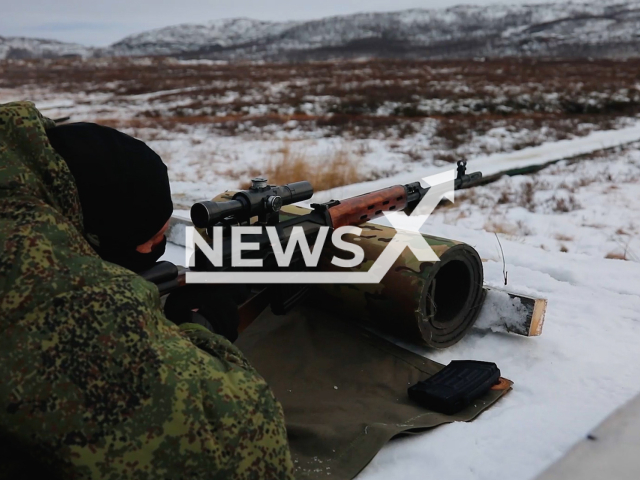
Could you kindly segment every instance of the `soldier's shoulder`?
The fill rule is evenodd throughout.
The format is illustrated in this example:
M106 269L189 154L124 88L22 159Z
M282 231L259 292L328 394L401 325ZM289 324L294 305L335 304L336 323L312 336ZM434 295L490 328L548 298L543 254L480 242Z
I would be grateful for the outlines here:
M19 101L2 104L0 104L0 125L5 127L11 124L24 128L34 128L39 130L51 128L56 125L53 121L42 115L33 102L27 101Z

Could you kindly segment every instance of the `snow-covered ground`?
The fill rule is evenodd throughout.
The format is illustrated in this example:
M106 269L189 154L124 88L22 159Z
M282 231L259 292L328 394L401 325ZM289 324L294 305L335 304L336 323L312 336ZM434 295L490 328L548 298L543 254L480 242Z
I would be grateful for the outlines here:
M148 143L163 159L168 166L175 206L179 209L187 208L196 201L209 198L224 190L246 184L252 177L279 170L279 166L302 159L312 171L336 161L343 161L353 166L353 178L365 183L334 188L313 200L322 200L330 195L342 198L371 190L372 185L387 186L389 182L410 183L435 167L441 170L450 168L452 158L470 159L470 168L481 169L485 175L509 168L562 158L616 145L640 138L640 121L633 117L622 116L611 122L611 127L619 127L615 132L599 130L602 126L586 122L563 126L569 129L568 139L557 142L553 141L566 134L559 128L537 127L516 127L506 119L503 126L496 126L480 133L470 130L465 140L455 147L448 147L439 130L442 126L437 119L425 118L411 122L411 133L399 135L400 124L372 133L370 137L361 138L329 131L320 127L311 129L294 120L281 125L272 125L262 128L242 124L234 135L221 133L214 121L203 123L180 123L180 118L171 117L171 109L183 100L163 101L163 96L175 91L156 92L152 94L117 96L112 93L65 93L30 87L22 91L0 88L0 103L28 97L51 119L72 115L72 121L90 121L111 125ZM166 127L152 119L138 120L150 110L163 112L176 123ZM184 88L181 92L187 99L191 92ZM451 159L443 160L442 155L454 155ZM299 178L284 179L293 182ZM530 144L537 147L522 148Z
M505 178L491 185L470 190L453 207L440 209L432 215L423 230L427 233L462 240L474 246L483 258L486 284L499 287L504 285L502 255L494 232L499 230L510 290L549 299L543 335L537 338L524 338L492 329L494 309L485 309L474 330L456 345L440 352L405 346L444 364L456 359L474 359L496 362L504 375L515 382L513 391L472 423L449 425L418 436L391 441L358 478L363 480L433 478L455 480L508 478L514 480L530 480L560 457L610 413L640 392L640 275L638 231L638 199L640 195L640 142L627 149L571 165L559 164L532 176ZM557 210L555 198L575 197L570 211ZM606 257L624 257L629 261Z
M534 175L504 178L495 183L458 193L455 205L436 210L422 229L427 233L464 241L476 247L484 261L486 284L503 287L503 262L496 234L502 245L509 289L549 300L543 335L538 338L524 338L497 331L488 307L474 330L458 344L443 351L414 350L444 364L453 359L476 359L497 362L504 376L516 382L512 392L472 423L447 425L424 434L391 442L358 477L362 479L406 479L473 480L502 478L531 480L615 409L640 391L640 243L638 236L640 225L640 126L635 118L623 118L615 131L586 127L587 131L556 143L552 137L541 143L548 130L493 128L481 135L472 135L459 149L469 161L469 168L487 173L596 152L578 162L563 161ZM206 124L181 124L165 131L157 125L128 125L124 130L146 140L168 162L176 206L180 208L232 188L286 154L304 156L319 166L340 151L361 168L362 180L374 180L317 193L316 199L342 198L398 183L407 183L451 166L433 154L442 148L433 132L438 121L427 117L407 136L357 138L301 129L294 124L226 136ZM52 118L72 113L75 121L119 121L145 111L158 97L120 98L114 93L67 93L31 87L24 90L0 89L0 103L30 97ZM171 245L167 257L181 264L183 260L180 248ZM531 148L514 148L521 138L536 138ZM620 146L603 153L596 150L616 145ZM500 300L492 297L492 307Z
M436 210L422 229L426 233L464 241L474 246L483 258L486 285L504 287L503 260L496 233L502 246L509 290L549 299L543 335L533 339L505 333L496 323L495 308L501 308L501 297L491 295L475 327L459 344L438 352L399 342L411 350L445 364L455 359L472 359L496 362L504 375L515 382L513 391L473 422L443 426L427 433L391 441L357 478L361 480L404 479L476 480L502 478L529 480L548 467L613 411L640 392L640 259L640 243L638 236L640 205L640 141L575 163L561 162L531 176L505 177L495 183L458 193L455 205ZM549 145L520 152L532 163L548 161ZM578 146L567 142L554 145L559 156ZM624 132L609 132L600 139L612 142L622 139ZM173 246L169 255L174 261L182 261L182 250ZM343 188L355 194L367 188L366 184ZM496 156L496 164L504 166L504 156ZM494 168L487 159L481 162L487 170ZM395 177L374 182L394 182Z
M566 452L609 414L639 392L640 352L638 345L640 338L640 266L635 262L605 259L583 254L552 251L502 238L510 289L547 298L549 302L543 334L537 338L528 338L476 328L458 344L443 351L414 350L444 364L456 359L473 359L496 362L501 369L502 374L515 382L513 391L473 422L448 425L418 436L393 441L384 448L358 478L363 480L432 478L454 480L507 478L511 480L527 480L533 478ZM503 285L502 264L496 240L492 234L459 226L440 224L428 228L429 232L466 241L474 245L485 259L485 277L487 285Z
M483 258L486 285L504 287L503 267L507 270L508 287L512 291L548 299L548 308L542 337L525 338L505 333L496 323L495 309L500 307L500 297L491 297L475 327L461 342L445 350L434 351L403 343L407 348L444 364L457 359L475 359L498 363L503 375L516 382L512 392L473 422L453 424L420 435L391 441L357 478L364 480L433 478L455 480L508 478L514 480L527 480L535 477L574 445L610 413L640 392L640 309L640 242L638 238L640 183L640 141L575 163L561 162L535 175L503 178L496 183L459 193L455 205L436 210L422 229L426 233L464 241L474 246ZM527 153L531 163L543 163L550 148L531 148ZM504 156L496 156L495 165L486 159L480 162L487 170L504 167ZM561 156L567 142L554 146ZM609 132L611 142L619 132ZM362 186L358 185L350 193L356 194ZM504 265L497 236L504 252Z

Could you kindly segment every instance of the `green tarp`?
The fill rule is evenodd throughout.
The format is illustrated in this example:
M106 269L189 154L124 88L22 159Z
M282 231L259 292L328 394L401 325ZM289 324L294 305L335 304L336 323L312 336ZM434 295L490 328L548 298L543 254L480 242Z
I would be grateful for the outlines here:
M390 439L401 434L416 433L451 421L470 421L496 401L510 389L510 382L504 382L499 389L492 390L474 405L451 417L427 410L411 402L406 394L409 386L436 373L442 365L408 351L353 324L337 320L331 315L309 305L298 307L287 316L276 316L267 310L242 334L237 344L267 381L284 408L287 428L297 479L331 478L348 479L355 477Z

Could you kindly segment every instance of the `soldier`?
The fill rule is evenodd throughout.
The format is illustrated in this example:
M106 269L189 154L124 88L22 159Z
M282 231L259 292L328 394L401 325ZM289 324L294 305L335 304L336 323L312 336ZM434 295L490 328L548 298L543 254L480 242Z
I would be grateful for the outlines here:
M84 236L101 258L137 272L151 268L164 252L166 241L164 236L173 208L167 169L158 155L144 143L114 129L90 123L75 123L47 129L46 134L53 149L65 162L74 178L83 215Z
M0 366L0 432L7 446L0 449L0 476L30 478L39 460L47 469L38 473L61 478L131 478L292 479L292 467L281 408L262 378L228 340L190 322L178 327L163 316L157 288L132 272L152 264L163 250L164 229L171 210L166 170L153 152L118 132L85 125L73 127L84 133L74 146L72 127L56 127L27 101L0 105ZM136 182L137 174L123 176L106 197L95 182L114 178L82 164L103 155L129 151L113 161L137 170L130 152L143 165L155 165L148 173L149 182ZM124 206L123 221L115 232L109 215Z

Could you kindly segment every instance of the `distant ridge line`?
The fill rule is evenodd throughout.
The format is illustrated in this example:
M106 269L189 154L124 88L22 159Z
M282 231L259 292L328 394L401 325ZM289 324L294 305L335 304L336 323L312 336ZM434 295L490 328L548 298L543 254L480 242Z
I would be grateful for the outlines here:
M137 56L172 56L182 58L205 58L217 60L270 60L287 61L345 59L360 57L448 59L458 58L497 57L619 58L640 56L640 0L591 0L586 2L556 2L528 5L495 5L483 6L461 5L444 9L415 9L393 12L375 12L329 17L316 20L275 22L238 18L211 21L203 24L182 24L155 29L128 36L106 48L94 48L51 40L16 37L0 37L0 59L18 58Z

